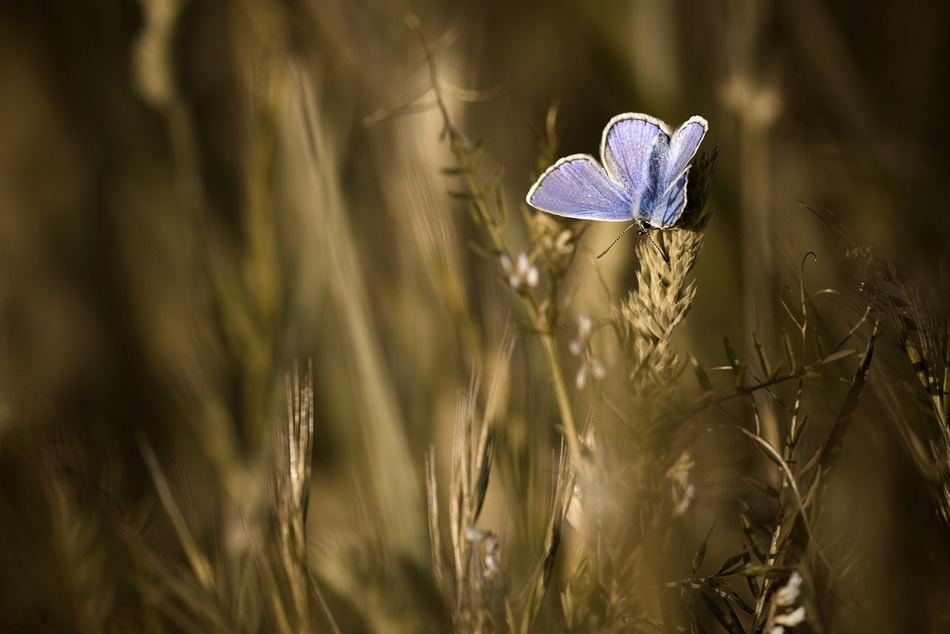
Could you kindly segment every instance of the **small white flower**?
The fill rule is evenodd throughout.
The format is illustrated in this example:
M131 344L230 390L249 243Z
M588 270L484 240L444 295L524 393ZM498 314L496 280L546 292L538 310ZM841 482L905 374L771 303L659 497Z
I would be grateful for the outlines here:
M590 342L593 331L593 322L587 314L581 313L578 317L578 338L568 341L568 348L573 356L583 358L577 373L575 383L578 390L582 389L587 385L588 376L593 376L595 380L603 380L606 376L606 368L600 360L594 356L590 346Z
M792 573L785 585L779 588L774 594L766 627L769 634L785 634L787 628L792 628L806 621L806 608L801 605L792 609L799 600L801 592L802 578L797 571Z
M677 517L685 513L695 496L695 487L690 481L690 471L696 465L688 451L684 451L679 457L674 465L667 471L666 476L671 482L671 495L673 503L673 516Z
M491 537L487 542L485 548L485 563L488 574L499 572L501 569L501 565L498 557L500 549L500 545L499 540L495 537Z
M591 373L595 379L600 380L604 379L606 376L606 369L603 363L599 359L595 357L591 357L590 363L591 369Z
M531 265L526 254L522 253L519 256L519 270L523 270L525 279L529 287L533 288L537 286L539 281L539 272L536 266Z
M511 258L507 253L503 253L500 257L501 264L504 271L508 278L508 282L512 289L518 292L522 292L527 288L532 288L537 287L540 277L537 267L532 264L528 256L525 252L520 252L517 256L516 262L512 262Z
M675 485L673 491L674 507L673 512L674 518L684 514L688 509L695 496L695 486L690 484L684 489L678 489Z
M472 525L467 525L464 530L464 539L472 544L470 556L473 563L472 573L487 579L491 579L503 571L500 555L500 541L492 531L480 529Z
M801 575L796 570L789 578L786 584L776 591L774 601L776 605L784 607L790 607L796 603L800 594L800 589L802 581Z
M585 313L580 313L577 322L578 323L577 338L569 341L569 349L574 356L580 357L588 349L592 333L592 319Z
M586 386L587 380L588 371L586 363L580 366L577 373L575 380L575 385L577 390L580 391Z
M578 390L582 389L586 386L588 375L592 376L596 380L603 380L606 376L606 368L600 360L592 356L586 357L578 370L575 382Z
M469 525L464 528L465 539L468 541L473 543L480 542L490 535L490 532L479 529L473 525Z
M772 620L774 632L775 627L793 627L798 625L805 621L806 611L804 606L799 606L798 608L788 613L775 616Z
M589 315L582 313L578 317L578 332L579 336L582 341L589 341L592 331L592 321Z
M573 492L566 515L567 522L576 530L581 530L583 523L584 511L583 507L582 492L580 485L576 482L573 488Z

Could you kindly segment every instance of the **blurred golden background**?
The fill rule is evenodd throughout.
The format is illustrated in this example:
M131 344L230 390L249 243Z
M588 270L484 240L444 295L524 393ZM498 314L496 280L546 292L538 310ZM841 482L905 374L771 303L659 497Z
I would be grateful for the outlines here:
M485 170L505 167L500 189L510 220L503 229L514 252L533 248L521 201L546 160L580 152L596 155L604 123L619 112L645 112L676 125L697 113L711 124L704 147L722 152L707 204L711 217L694 276L698 293L675 346L708 367L724 365L723 336L752 360L754 332L773 356L782 357L783 287L836 290L814 319L832 341L842 336L864 313L865 264L833 224L844 221L934 307L934 329L945 334L946 177L950 103L950 7L939 2L713 0L584 2L391 2L367 0L97 0L5 4L0 11L0 628L4 631L442 631L461 627L433 570L426 499L426 456L431 446L443 504L452 474L457 418L470 390L482 411L494 376L502 376L493 473L483 518L501 538L513 596L538 560L557 487L560 418L536 335L465 204L447 136L417 28L428 40L451 121L486 149ZM840 488L839 525L870 531L854 593L872 604L857 618L814 617L806 631L939 631L946 623L945 535L930 506L940 475L922 473L893 418L874 405L880 386L852 426ZM678 436L697 463L695 520L677 530L678 558L686 563L719 517L708 557L720 561L738 548L743 475L765 471L768 461L738 434L709 432L705 421ZM294 385L304 397L312 358L313 484L303 495L307 547L295 561L317 590L300 599L268 550L280 423L294 417ZM564 357L580 313L604 319L636 283L635 245L647 240L628 234L601 260L593 260L623 227L596 222L584 234L559 294L563 316L554 332ZM816 448L834 419L844 389L830 382L813 391ZM561 615L563 599L555 582L533 627L537 631L585 630ZM878 345L880 363L906 378L881 382L902 387L916 381L897 338ZM545 121L555 103L558 148L545 158ZM578 389L574 414L583 422L598 399ZM280 611L261 598L276 586L294 610ZM620 353L602 340L594 347L616 373ZM731 420L748 427L748 407Z

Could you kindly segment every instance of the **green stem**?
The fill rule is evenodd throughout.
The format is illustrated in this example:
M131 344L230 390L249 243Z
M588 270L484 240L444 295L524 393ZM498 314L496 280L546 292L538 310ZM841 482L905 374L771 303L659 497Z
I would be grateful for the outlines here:
M583 453L572 409L568 391L561 369L556 340L550 330L541 329L541 338L547 357L554 383L555 396L563 424L563 431L574 465L578 470L582 470L583 460Z
M502 230L482 194L466 145L465 139L453 125L440 86L433 53L417 22L413 21L409 25L416 30L425 52L429 69L431 83L437 107L441 113L452 152L458 161L460 172L464 177L467 188L473 194L472 203L475 207L475 214L489 233L492 244L499 253L508 253ZM567 387L562 372L557 350L557 344L551 325L554 321L554 302L543 311L529 293L522 296L533 324L541 337L554 382L555 395L563 424L563 432L575 467L581 469L583 455Z

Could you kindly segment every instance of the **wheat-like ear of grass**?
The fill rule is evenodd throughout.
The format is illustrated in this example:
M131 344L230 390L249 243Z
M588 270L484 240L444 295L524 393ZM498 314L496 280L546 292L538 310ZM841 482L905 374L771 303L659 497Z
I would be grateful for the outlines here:
M294 363L293 374L286 377L287 419L277 421L275 429L275 469L273 498L277 532L275 539L276 560L279 564L271 573L275 578L279 572L283 578L275 580L272 594L275 613L280 610L288 632L312 627L310 608L311 597L315 599L331 630L338 634L340 630L312 574L308 560L306 523L308 513L311 481L314 425L314 400L313 365L311 360L302 378L299 373L298 364ZM284 597L280 591L282 583L289 597Z
M687 453L677 452L667 432L677 427L665 416L673 410L672 394L684 366L672 343L672 335L688 314L696 294L696 285L689 278L703 245L703 230L708 220L704 202L719 153L714 151L697 159L688 190L689 207L680 228L655 232L637 244L636 286L614 311L613 320L626 365L625 382L636 419L629 422L638 441L632 454L621 453L611 437L613 432L594 423L584 439L593 461L587 470L579 470L569 518L578 530L580 543L562 599L567 620L575 629L624 630L634 623L661 628L676 623L670 592L666 590L665 570L671 545L672 516L683 512L692 494L688 479L692 461ZM668 494L672 482L673 498Z
M639 267L636 277L637 286L621 304L615 322L618 327L627 365L627 379L631 388L641 401L650 401L650 421L670 407L669 396L682 370L682 363L669 342L674 330L685 318L693 302L696 291L695 283L687 278L696 262L703 243L703 230L709 219L705 204L712 175L718 161L718 147L710 154L703 153L697 161L691 178L688 182L688 204L682 228L651 233L651 240L641 240L636 250Z
M481 382L474 376L468 391L459 398L456 415L448 506L448 523L451 565L446 565L440 517L434 450L430 449L426 458L426 476L430 538L436 577L450 603L453 621L458 632L499 630L512 619L506 575L499 558L500 540L494 531L477 527L484 504L493 463L496 418L501 410L514 342L513 328L509 326L504 333L497 365L480 416L477 404Z

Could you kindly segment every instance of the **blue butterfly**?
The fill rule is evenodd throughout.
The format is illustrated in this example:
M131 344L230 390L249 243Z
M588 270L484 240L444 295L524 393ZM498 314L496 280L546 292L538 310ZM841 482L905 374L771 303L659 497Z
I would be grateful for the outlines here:
M576 154L561 159L543 173L529 191L525 200L532 206L549 213L579 219L633 222L642 235L652 229L670 229L680 220L686 207L688 166L708 130L708 122L702 116L693 116L673 132L665 122L645 114L626 113L613 117L604 129L601 146L601 164L591 155Z

